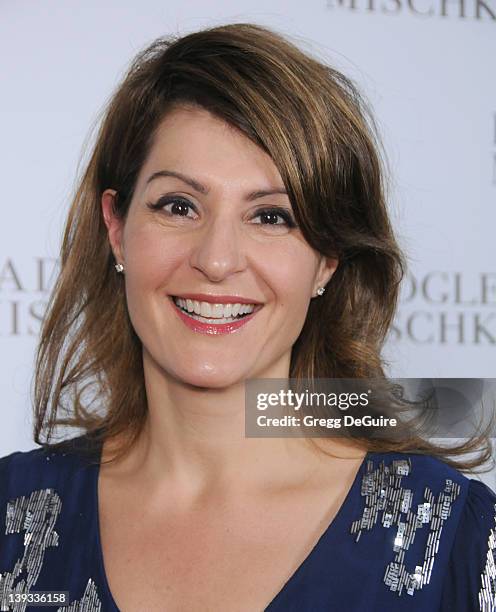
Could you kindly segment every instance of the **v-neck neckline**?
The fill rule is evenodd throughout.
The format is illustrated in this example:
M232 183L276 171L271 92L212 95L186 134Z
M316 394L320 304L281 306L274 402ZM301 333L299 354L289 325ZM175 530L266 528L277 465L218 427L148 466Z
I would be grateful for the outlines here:
M318 538L308 554L305 558L287 580L279 591L263 610L263 612L276 612L278 604L292 584L297 581L300 576L312 562L331 535L338 531L342 523L348 520L351 527L352 518L350 511L358 492L361 488L362 479L366 469L367 463L371 458L373 453L369 450L365 455L356 473L351 486L346 496L336 514Z
M349 511L360 487L367 463L373 453L368 450L359 466L351 486L346 496L336 514L318 538L306 557L289 577L278 592L270 601L263 610L263 612L277 612L275 608L286 592L305 570L318 553L320 549L333 532L338 530L343 521L349 517L351 522L351 515ZM120 612L112 594L106 575L101 541L98 487L103 443L101 443L98 452L98 462L93 467L93 489L92 493L93 515L95 519L97 560L100 576L107 598L111 603L114 612Z

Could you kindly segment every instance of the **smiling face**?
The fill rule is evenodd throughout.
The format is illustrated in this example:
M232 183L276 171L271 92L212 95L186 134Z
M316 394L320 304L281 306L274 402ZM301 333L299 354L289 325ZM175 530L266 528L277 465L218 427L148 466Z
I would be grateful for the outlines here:
M310 301L317 289L327 283L337 266L337 260L324 258L310 247L294 223L294 215L280 175L271 158L238 130L203 109L195 107L180 107L169 112L161 123L149 155L140 171L126 220L122 221L112 214L112 201L115 191L109 189L102 195L102 207L115 260L124 265L127 303L132 324L143 345L145 360L150 359L168 376L199 387L224 387L255 377L287 377L289 369L291 349L303 326ZM213 296L224 296L224 301L258 303L255 313L230 325L213 323L211 318L223 316L228 322L236 312L218 306L209 311L202 301L220 302ZM209 295L198 303L185 301L178 303L198 312L188 316L175 304L171 296L185 296L192 294Z

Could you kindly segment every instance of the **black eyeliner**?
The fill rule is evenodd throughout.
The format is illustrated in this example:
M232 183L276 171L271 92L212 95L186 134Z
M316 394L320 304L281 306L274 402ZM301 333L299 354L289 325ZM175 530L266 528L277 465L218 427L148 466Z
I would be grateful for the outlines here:
M256 216L261 215L259 214L266 213L280 215L287 223L288 227L293 228L297 226L290 213L284 208L274 207L270 208L265 208L258 210Z
M180 203L190 207L197 213L196 209L192 203L188 200L179 196L164 196L159 198L156 202L152 203L153 202L147 203L148 207L153 210L159 210L168 204L175 203Z
M188 200L179 196L164 196L159 198L156 202L146 204L149 208L156 211L162 209L165 205L173 203L181 203L190 207L195 213L197 211L193 204ZM289 228L295 228L297 225L289 211L281 207L269 207L267 208L261 208L256 212L255 217L257 217L263 214L274 214L282 217ZM269 224L268 225L280 225L278 224Z

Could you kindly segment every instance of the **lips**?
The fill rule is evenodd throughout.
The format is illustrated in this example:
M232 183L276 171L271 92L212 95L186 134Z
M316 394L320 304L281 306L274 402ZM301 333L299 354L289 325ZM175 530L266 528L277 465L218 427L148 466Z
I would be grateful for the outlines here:
M192 313L188 313L181 309L174 301L173 296L169 296L169 298L175 311L185 325L193 331L200 333L212 335L216 335L233 333L239 330L245 325L260 311L263 306L262 304L257 304L253 312L230 322L224 323L218 323L206 322L199 320L193 317L199 316Z

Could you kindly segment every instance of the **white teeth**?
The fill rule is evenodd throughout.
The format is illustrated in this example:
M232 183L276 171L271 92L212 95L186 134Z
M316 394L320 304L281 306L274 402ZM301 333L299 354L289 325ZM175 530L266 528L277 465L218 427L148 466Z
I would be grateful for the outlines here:
M247 314L253 312L255 308L255 304L243 304L239 303L231 304L213 304L209 302L198 301L187 298L186 299L174 297L174 302L183 309L206 318L221 319L226 318L228 319L243 314Z
M210 303L206 302L201 302L201 313L200 311L201 316L209 318L212 314L212 308Z
M211 313L212 317L217 318L222 318L224 315L224 305L222 304L212 304L211 307Z

